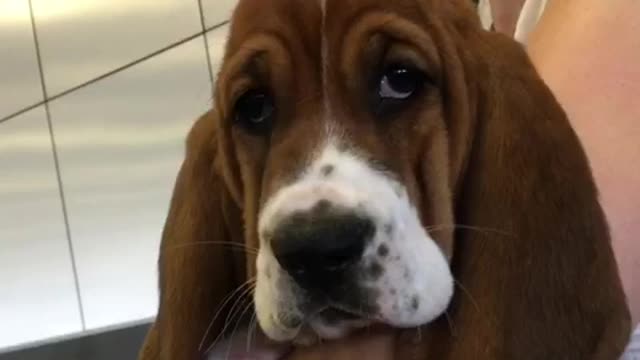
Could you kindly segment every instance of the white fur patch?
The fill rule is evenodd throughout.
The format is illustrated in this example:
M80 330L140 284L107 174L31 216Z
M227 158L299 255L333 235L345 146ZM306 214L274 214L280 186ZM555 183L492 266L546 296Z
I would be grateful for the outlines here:
M411 202L404 186L389 175L375 169L364 159L349 151L341 151L329 142L297 180L276 192L263 208L259 217L259 231L261 244L257 262L257 285L255 293L256 312L259 324L267 335L273 339L282 341L295 339L303 323L303 318L323 339L343 336L346 328L354 324L327 325L319 322L300 308L300 292L296 284L280 266L269 246L269 236L283 220L294 213L309 210L321 200L325 200L344 209L354 209L370 218L376 226L374 238L366 246L361 262L364 267L375 262L384 270L374 279L362 280L360 285L376 290L376 306L379 310L374 319L396 327L411 327L421 325L433 320L445 311L453 293L453 280L447 260L437 245L422 226L417 210Z

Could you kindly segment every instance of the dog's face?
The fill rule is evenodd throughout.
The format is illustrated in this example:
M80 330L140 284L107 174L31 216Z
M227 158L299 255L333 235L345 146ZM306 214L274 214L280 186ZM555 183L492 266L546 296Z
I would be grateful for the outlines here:
M424 19L411 16L421 12L413 1L387 3L383 1L272 1L244 0L235 13L226 58L217 84L217 109L223 130L221 144L236 192L243 206L247 243L259 249L255 265L256 285L254 295L256 316L263 331L273 340L305 342L311 337L336 338L365 325L380 323L396 327L412 327L430 322L446 310L455 288L449 266L453 231L449 147L443 104L441 57Z

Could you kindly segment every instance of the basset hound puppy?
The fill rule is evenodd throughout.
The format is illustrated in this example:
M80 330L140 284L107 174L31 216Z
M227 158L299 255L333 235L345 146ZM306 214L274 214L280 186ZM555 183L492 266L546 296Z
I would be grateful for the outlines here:
M484 31L469 0L241 0L234 14L224 60L215 85L215 108L198 120L188 136L186 158L179 173L162 240L160 259L160 308L140 356L144 360L196 360L215 352L243 329L257 330L272 342L303 345L343 337L373 325L397 329L396 358L452 360L540 359L615 360L623 351L630 334L629 315L610 244L609 233L586 156L560 105L535 71L521 45L503 35Z

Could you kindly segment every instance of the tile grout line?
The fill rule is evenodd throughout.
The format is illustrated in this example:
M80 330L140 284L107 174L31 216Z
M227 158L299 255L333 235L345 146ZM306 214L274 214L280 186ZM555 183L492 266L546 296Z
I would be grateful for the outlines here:
M195 34L182 39L167 46L142 57L132 61L113 70L68 89L50 97L46 93L46 88L42 90L45 95L45 99L34 104L30 105L7 116L0 118L0 124L16 117L47 103L84 88L108 77L128 69L143 62L195 39L200 36L204 36L206 38L207 33L227 25L230 22L227 20L212 26ZM39 48L36 48L37 57L39 57ZM43 75L41 81L45 81ZM33 22L34 29L35 31L35 22Z
M0 124L13 118L17 117L30 111L38 107L43 105L45 103L44 99L33 104L19 110L15 112L11 113L3 118L0 119Z
M209 47L209 44L206 27L205 20L204 10L202 2L204 0L197 0L199 9L201 25L203 36L208 70L211 84L210 89L212 98L213 97L214 87L214 77Z
M70 229L67 207L64 192L64 188L62 180L58 154L56 145L47 92L39 43L36 26L35 17L33 10L32 0L28 0L32 29L41 84L44 101L44 106L52 149L53 156L57 179L66 234L69 253L71 257L71 262L77 301L82 329L82 331L86 331L86 323L81 293L74 249Z

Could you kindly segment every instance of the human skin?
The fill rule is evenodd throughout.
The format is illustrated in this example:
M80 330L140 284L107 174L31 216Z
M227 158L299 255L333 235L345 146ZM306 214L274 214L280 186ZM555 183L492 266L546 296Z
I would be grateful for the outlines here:
M601 195L601 200L611 227L613 245L635 324L640 320L640 280L634 278L634 274L640 275L640 240L635 240L640 232L640 147L640 35L640 0L558 0L550 2L539 24L529 39L528 50L538 70L564 107L588 154ZM306 349L298 349L286 360L309 359L354 359L389 360L393 358L394 335L390 333L378 333L370 336L361 336ZM523 0L491 0L496 30L511 35L514 31Z
M528 50L536 67L563 106L588 155L601 196L601 202L611 227L612 243L635 324L640 320L640 256L640 130L640 35L640 0L555 0L549 2L542 18L528 40Z

